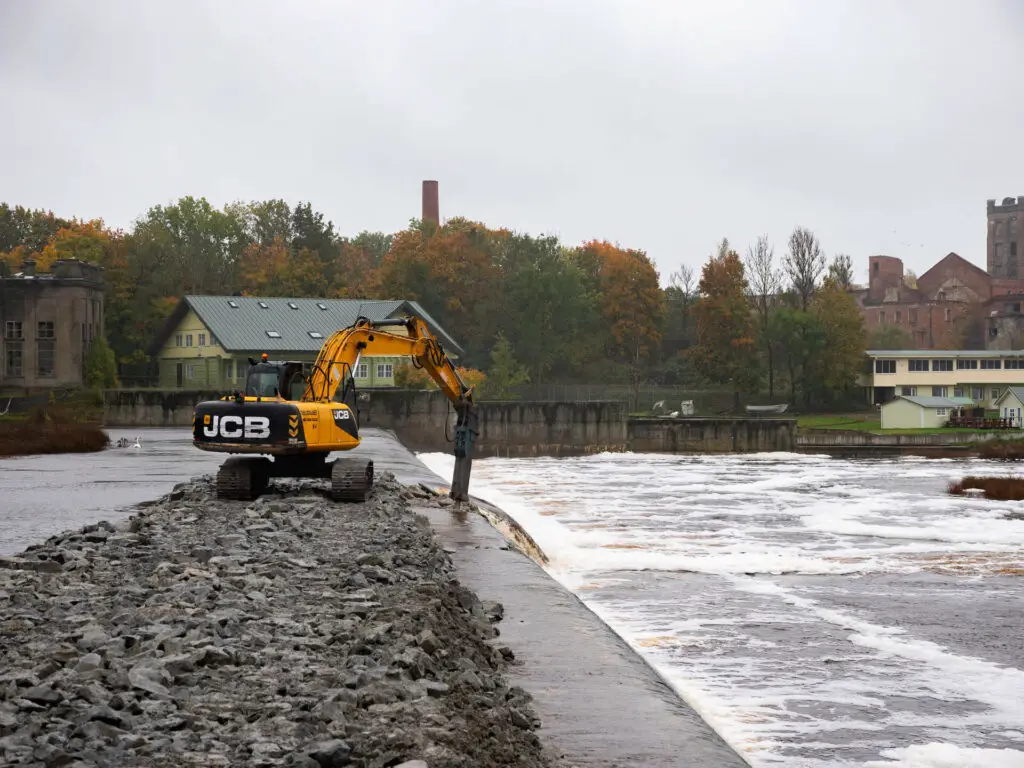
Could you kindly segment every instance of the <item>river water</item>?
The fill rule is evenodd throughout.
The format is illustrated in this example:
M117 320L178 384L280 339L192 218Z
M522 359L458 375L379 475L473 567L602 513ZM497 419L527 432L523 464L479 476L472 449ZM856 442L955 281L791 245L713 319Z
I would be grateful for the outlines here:
M0 555L19 552L29 545L61 532L105 519L113 522L128 516L127 507L168 493L175 484L195 476L214 472L223 461L222 455L197 450L191 443L188 429L110 429L106 431L114 443L124 436L134 443L138 436L140 448L110 449L96 453L47 455L0 459Z
M703 456L609 454L573 459L487 459L474 462L471 491L513 515L550 557L549 572L572 590L630 644L753 766L899 766L903 768L1022 768L1024 756L1024 521L1005 518L1024 505L946 495L948 481L969 473L1021 474L1022 470L978 460L846 459L794 454ZM441 477L450 477L453 458L440 453L419 457Z

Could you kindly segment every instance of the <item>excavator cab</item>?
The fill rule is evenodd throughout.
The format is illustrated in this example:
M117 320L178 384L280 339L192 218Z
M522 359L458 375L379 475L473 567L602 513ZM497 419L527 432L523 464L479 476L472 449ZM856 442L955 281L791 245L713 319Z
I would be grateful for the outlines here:
M258 362L250 360L251 366L246 377L245 398L274 399L279 398L290 401L301 401L309 375L310 364L296 361L276 362L265 361Z

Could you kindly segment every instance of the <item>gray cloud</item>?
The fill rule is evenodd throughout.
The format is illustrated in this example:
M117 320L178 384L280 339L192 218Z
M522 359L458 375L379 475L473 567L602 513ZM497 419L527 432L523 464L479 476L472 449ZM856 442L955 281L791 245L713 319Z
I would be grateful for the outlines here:
M419 213L419 180L440 180L442 215L461 215L536 233L554 232L570 243L597 236L649 251L665 278L683 262L698 267L723 235L741 249L767 231L781 254L793 225L809 226L818 233L827 252L850 252L862 276L870 253L896 254L919 273L951 249L984 266L985 199L1024 193L1024 158L1019 139L1024 117L1024 13L1017 2L833 0L679 2L578 0L503 2L137 2L37 0L31 3L0 3L0 91L8 108L0 128L4 148L0 198L126 226L149 206L187 194L204 195L217 205L237 199L308 199L348 234L365 228L395 231Z

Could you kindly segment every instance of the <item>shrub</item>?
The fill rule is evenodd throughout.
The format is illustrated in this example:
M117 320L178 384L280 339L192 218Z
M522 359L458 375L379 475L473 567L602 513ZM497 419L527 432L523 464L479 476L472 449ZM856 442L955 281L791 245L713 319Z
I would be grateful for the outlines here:
M981 489L985 498L993 500L1008 501L1024 500L1024 478L1003 477L966 476L957 482L949 483L948 492L952 495L962 495L969 489Z

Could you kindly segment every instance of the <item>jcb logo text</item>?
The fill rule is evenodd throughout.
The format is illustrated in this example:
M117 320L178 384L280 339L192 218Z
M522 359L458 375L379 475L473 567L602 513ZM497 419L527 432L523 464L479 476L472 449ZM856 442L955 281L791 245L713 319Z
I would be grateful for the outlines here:
M231 415L221 416L214 415L209 423L204 423L203 432L206 437L213 437L236 438L243 437L247 439L264 439L270 437L270 418L260 416L235 416Z

